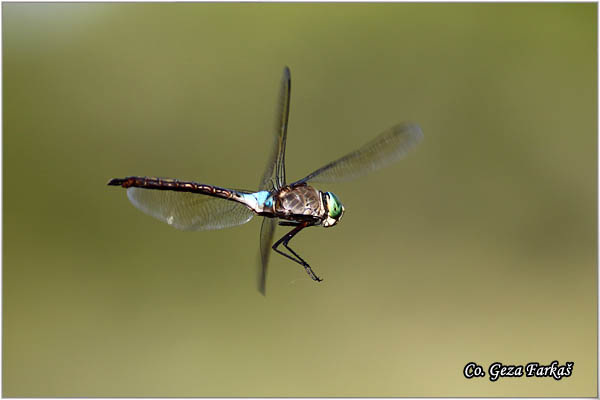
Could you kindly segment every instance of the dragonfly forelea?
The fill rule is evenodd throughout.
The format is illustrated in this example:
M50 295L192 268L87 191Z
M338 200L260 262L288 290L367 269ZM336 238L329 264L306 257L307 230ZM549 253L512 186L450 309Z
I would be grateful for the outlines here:
M290 104L291 83L290 70L285 67L280 90L275 129L274 145L257 191L230 189L189 181L148 177L130 176L122 179L116 178L109 181L108 185L127 187L127 197L136 208L176 228L184 230L206 230L219 229L244 224L256 215L263 216L260 235L260 260L258 278L259 291L265 295L267 268L271 249L304 267L309 276L315 281L321 281L307 262L288 246L291 239L303 229L313 226L333 227L341 220L345 209L337 196L330 192L323 192L312 187L308 183L328 183L348 180L380 168L400 159L423 138L423 134L418 124L402 123L393 126L360 148L316 170L300 180L288 184L286 180L285 153ZM272 245L277 220L280 226L292 226L291 230ZM283 252L279 246L284 246L290 253Z

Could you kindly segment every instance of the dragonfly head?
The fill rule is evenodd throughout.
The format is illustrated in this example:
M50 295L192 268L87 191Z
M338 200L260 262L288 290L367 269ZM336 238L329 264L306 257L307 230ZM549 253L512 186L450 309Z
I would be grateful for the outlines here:
M338 198L334 194L330 192L326 192L324 195L328 211L327 218L323 222L323 227L329 227L333 226L338 223L341 219L343 215L344 211L344 207Z

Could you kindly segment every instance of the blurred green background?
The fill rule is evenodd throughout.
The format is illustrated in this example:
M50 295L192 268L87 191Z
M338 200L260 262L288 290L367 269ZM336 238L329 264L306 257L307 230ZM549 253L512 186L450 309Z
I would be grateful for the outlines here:
M597 45L596 4L3 4L3 396L596 396L597 358ZM257 188L269 149L282 66L291 66L293 87L287 157L288 179L296 179L357 147L397 122L408 120L420 123L426 138L404 161L354 182L318 188L336 192L348 210L341 224L333 229L310 229L294 239L295 247L325 281L315 285L299 266L277 255L272 256L266 298L255 289L260 221L221 231L182 233L145 215L130 205L123 189L105 186L109 178L136 175L175 177L228 187ZM466 362L519 364L575 361L573 375L565 379L465 379L462 372Z

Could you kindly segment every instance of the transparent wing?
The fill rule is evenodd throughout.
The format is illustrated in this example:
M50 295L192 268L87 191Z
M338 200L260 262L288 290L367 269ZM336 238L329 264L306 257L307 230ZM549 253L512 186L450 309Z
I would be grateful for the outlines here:
M420 127L415 124L403 123L394 126L382 133L374 139L367 143L357 150L346 155L337 160L332 162L317 170L297 182L315 182L328 183L336 181L346 181L363 175L367 173L381 168L404 157L413 147L422 140L423 134Z
M154 190L131 187L127 189L127 195L132 204L141 211L178 229L185 230L211 230L225 228L243 224L251 220L254 214L250 209L240 203L195 193L179 192L163 190Z
M262 179L259 186L259 190L268 190L277 189L285 185L286 181L285 170L285 152L290 102L291 82L290 71L288 67L285 67L283 72L276 115L274 142L272 148Z
M264 296L266 292L266 280L269 257L271 253L271 248L276 226L276 219L272 218L264 218L261 226L260 241L260 261L258 275L258 289Z
M286 184L285 161L285 153L289 115L291 87L291 77L289 68L285 66L283 73L278 100L275 123L274 140L270 154L259 186L259 190L273 190L278 189ZM264 296L266 292L266 278L270 253L276 226L276 218L263 218L260 236L260 259L258 267L258 289Z

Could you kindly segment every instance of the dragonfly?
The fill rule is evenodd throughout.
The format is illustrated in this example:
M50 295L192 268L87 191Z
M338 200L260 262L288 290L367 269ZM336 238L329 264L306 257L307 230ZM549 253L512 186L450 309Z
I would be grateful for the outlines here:
M178 229L191 231L212 230L241 225L248 222L255 216L263 217L260 232L258 280L258 290L265 296L269 256L272 250L302 266L310 278L317 282L322 281L303 258L289 246L290 242L299 232L309 227L333 227L342 219L345 209L339 198L333 192L317 190L312 184L348 181L388 165L402 158L423 139L423 134L419 125L412 123L399 123L386 130L358 149L316 170L303 178L292 183L287 183L285 158L291 94L291 76L289 68L285 66L279 92L273 143L264 172L257 191L225 188L197 182L153 177L132 176L111 179L107 185L126 187L129 201L141 211ZM273 243L276 225L291 227L290 231Z

